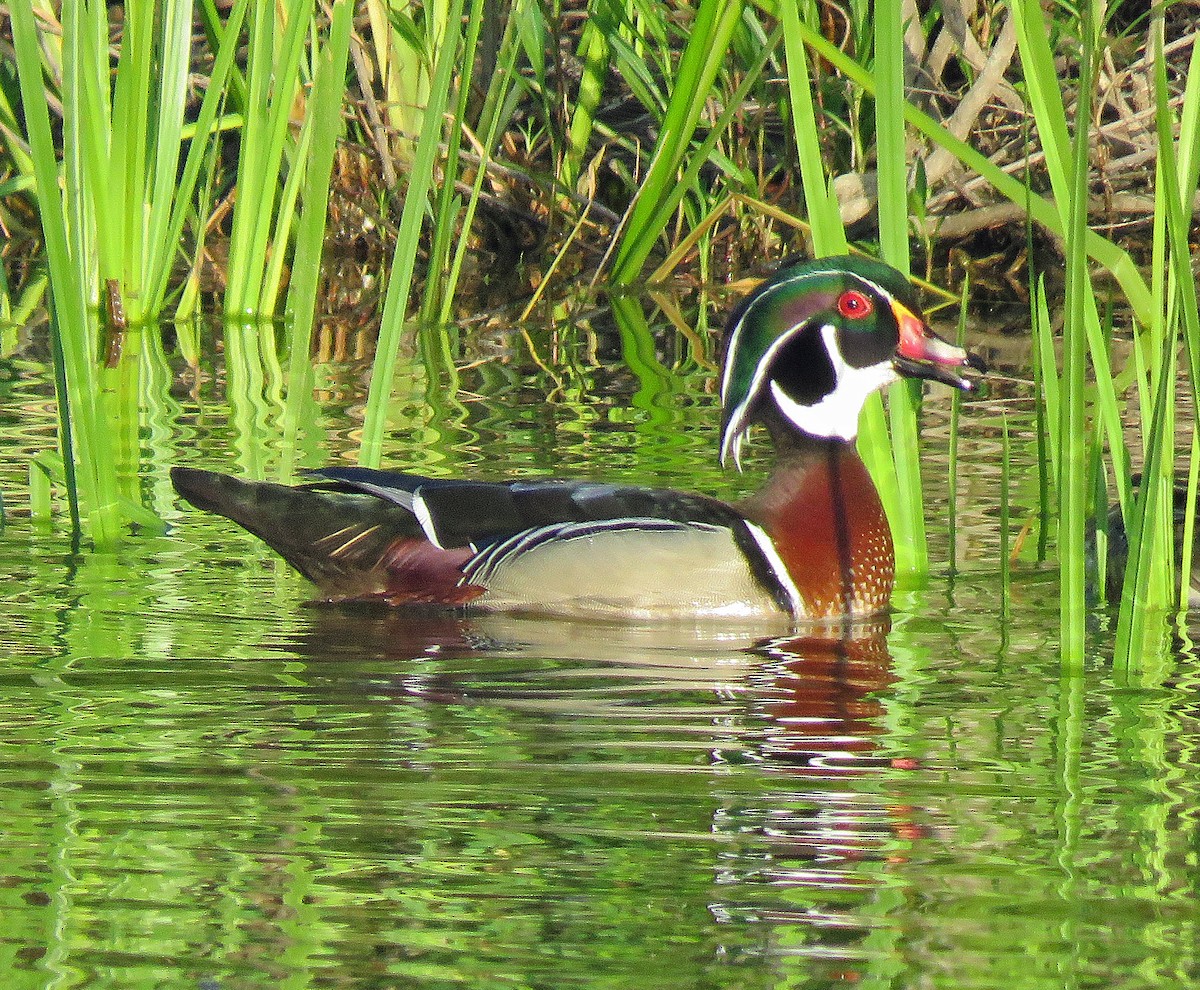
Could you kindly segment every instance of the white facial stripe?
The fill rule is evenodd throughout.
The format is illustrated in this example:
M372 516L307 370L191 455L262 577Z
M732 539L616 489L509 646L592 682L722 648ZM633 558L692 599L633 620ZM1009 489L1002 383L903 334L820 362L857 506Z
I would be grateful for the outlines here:
M727 432L720 456L720 461L723 466L731 455L738 472L742 470L740 462L740 454L745 435L744 430L736 432Z
M836 328L827 324L820 331L833 365L836 383L834 389L814 405L802 405L787 396L774 379L770 385L772 396L781 412L799 429L813 436L853 440L857 434L859 417L864 403L871 393L899 379L890 361L862 368L856 368L846 363L836 345Z
M745 399L735 409L731 416L726 434L726 442L722 450L722 459L732 451L735 463L740 471L740 454L741 440L748 425L746 421L751 402L760 391L768 369L776 354L791 338L797 332L803 330L804 324L799 324L789 328L774 341L757 364L754 376L747 391Z

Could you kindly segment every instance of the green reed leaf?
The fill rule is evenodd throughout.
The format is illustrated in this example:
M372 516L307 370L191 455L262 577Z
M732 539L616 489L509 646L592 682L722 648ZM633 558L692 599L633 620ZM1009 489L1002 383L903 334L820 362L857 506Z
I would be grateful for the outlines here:
M1065 162L1059 162L1059 198L1067 204L1066 243L1066 321L1064 326L1061 419L1062 454L1060 459L1058 550L1060 577L1060 649L1064 667L1074 670L1082 666L1084 653L1086 577L1084 563L1088 487L1084 413L1084 396L1089 310L1094 313L1094 299L1084 242L1088 211L1089 135L1094 49L1090 19L1086 17L1080 69L1077 126L1070 164L1071 183L1068 191L1060 184L1065 172ZM1045 41L1045 34L1030 24L1018 28L1019 42ZM1044 115L1057 125L1058 119L1047 93L1039 94ZM1044 69L1034 55L1025 59L1033 63L1031 76L1037 77ZM1052 73L1054 99L1062 98ZM1045 143L1056 144L1060 134Z
M37 30L30 7L19 3L10 6L14 48L31 157L37 184L38 203L50 274L52 306L52 346L59 417L59 436L69 508L76 533L85 528L97 545L108 545L116 540L118 517L115 477L112 456L100 437L103 426L93 359L95 338L89 325L81 259L73 255L68 234L66 208L58 180L58 165L50 125ZM64 94L64 104L79 97L76 89Z
M909 206L905 117L903 14L900 0L882 0L874 6L876 84L875 116L877 140L880 244L882 259L901 271L909 272ZM888 389L888 409L891 434L890 448L897 488L890 519L896 538L898 568L902 571L921 573L929 568L922 490L918 417L921 404L922 384L914 381L902 381Z
M1027 197L1025 186L986 158L968 143L955 137L938 122L908 102L903 109L905 119L919 131L955 155L961 162L984 178L1002 195L1026 208L1038 223L1053 234L1063 236L1063 219L1054 203L1042 197ZM1150 292L1137 266L1126 251L1095 232L1087 231L1086 238L1087 253L1110 272L1120 285L1139 320L1146 323L1153 308ZM800 22L796 31L807 45L868 94L875 94L876 84L872 74L809 26Z
M375 359L373 363L358 463L376 468L380 464L393 376L413 275L423 219L428 208L428 197L443 129L443 119L459 54L463 0L450 0L446 31L436 56L434 75L406 191L391 272L385 299Z
M670 99L649 168L626 219L624 230L614 258L611 279L616 286L627 286L637 279L666 222L660 207L670 196L717 74L722 67L732 34L741 17L744 0L700 0L692 29L677 69Z

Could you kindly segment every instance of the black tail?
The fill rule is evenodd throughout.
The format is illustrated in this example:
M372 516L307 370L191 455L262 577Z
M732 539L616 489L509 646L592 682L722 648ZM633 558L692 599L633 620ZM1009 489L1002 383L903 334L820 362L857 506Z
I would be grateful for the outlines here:
M345 491L328 484L294 487L267 482L247 481L205 470L177 467L171 469L171 480L178 493L196 508L225 516L260 538L331 598L365 598L383 591L385 578L378 568L381 559L396 538L422 535L418 522L403 506L362 492Z

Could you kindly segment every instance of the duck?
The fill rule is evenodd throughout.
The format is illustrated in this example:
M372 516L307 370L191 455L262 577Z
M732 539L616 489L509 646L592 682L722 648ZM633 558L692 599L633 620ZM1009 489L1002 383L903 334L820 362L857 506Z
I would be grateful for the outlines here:
M1104 597L1107 602L1117 604L1122 601L1126 571L1129 564L1130 540L1119 505L1114 503L1108 509L1104 530L1106 534L1105 551ZM1188 481L1186 475L1180 474L1175 479L1172 489L1172 544L1175 561L1181 561L1186 544L1186 524L1188 517ZM1090 519L1085 530L1085 571L1087 579L1089 601L1093 603L1100 597L1098 538L1098 528L1096 519ZM1187 607L1188 612L1200 612L1200 526L1193 525L1191 567L1188 578ZM1131 478L1135 490L1141 485L1142 474L1136 471Z
M726 321L721 382L720 462L740 469L744 446L753 428L763 427L774 450L773 468L761 489L734 502L679 490L593 480L525 479L504 482L431 478L395 471L346 466L316 469L298 486L251 480L180 465L170 471L175 491L195 508L225 516L261 539L317 587L320 602L364 602L625 621L782 618L792 623L852 620L886 614L896 574L892 536L879 494L855 446L860 413L869 396L901 378L924 379L971 392L986 369L980 358L934 334L922 313L914 286L899 270L873 259L848 255L786 264L744 296Z

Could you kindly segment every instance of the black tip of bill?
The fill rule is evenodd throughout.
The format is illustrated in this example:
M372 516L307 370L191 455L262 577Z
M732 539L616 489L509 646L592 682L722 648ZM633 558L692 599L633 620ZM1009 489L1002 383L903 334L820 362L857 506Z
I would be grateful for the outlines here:
M894 367L900 374L910 377L937 381L967 392L973 392L978 390L980 383L976 380L966 377L959 371L964 367L980 374L986 373L987 367L982 358L969 352L964 352L963 358L955 363L936 361L921 361L897 355L893 360Z

